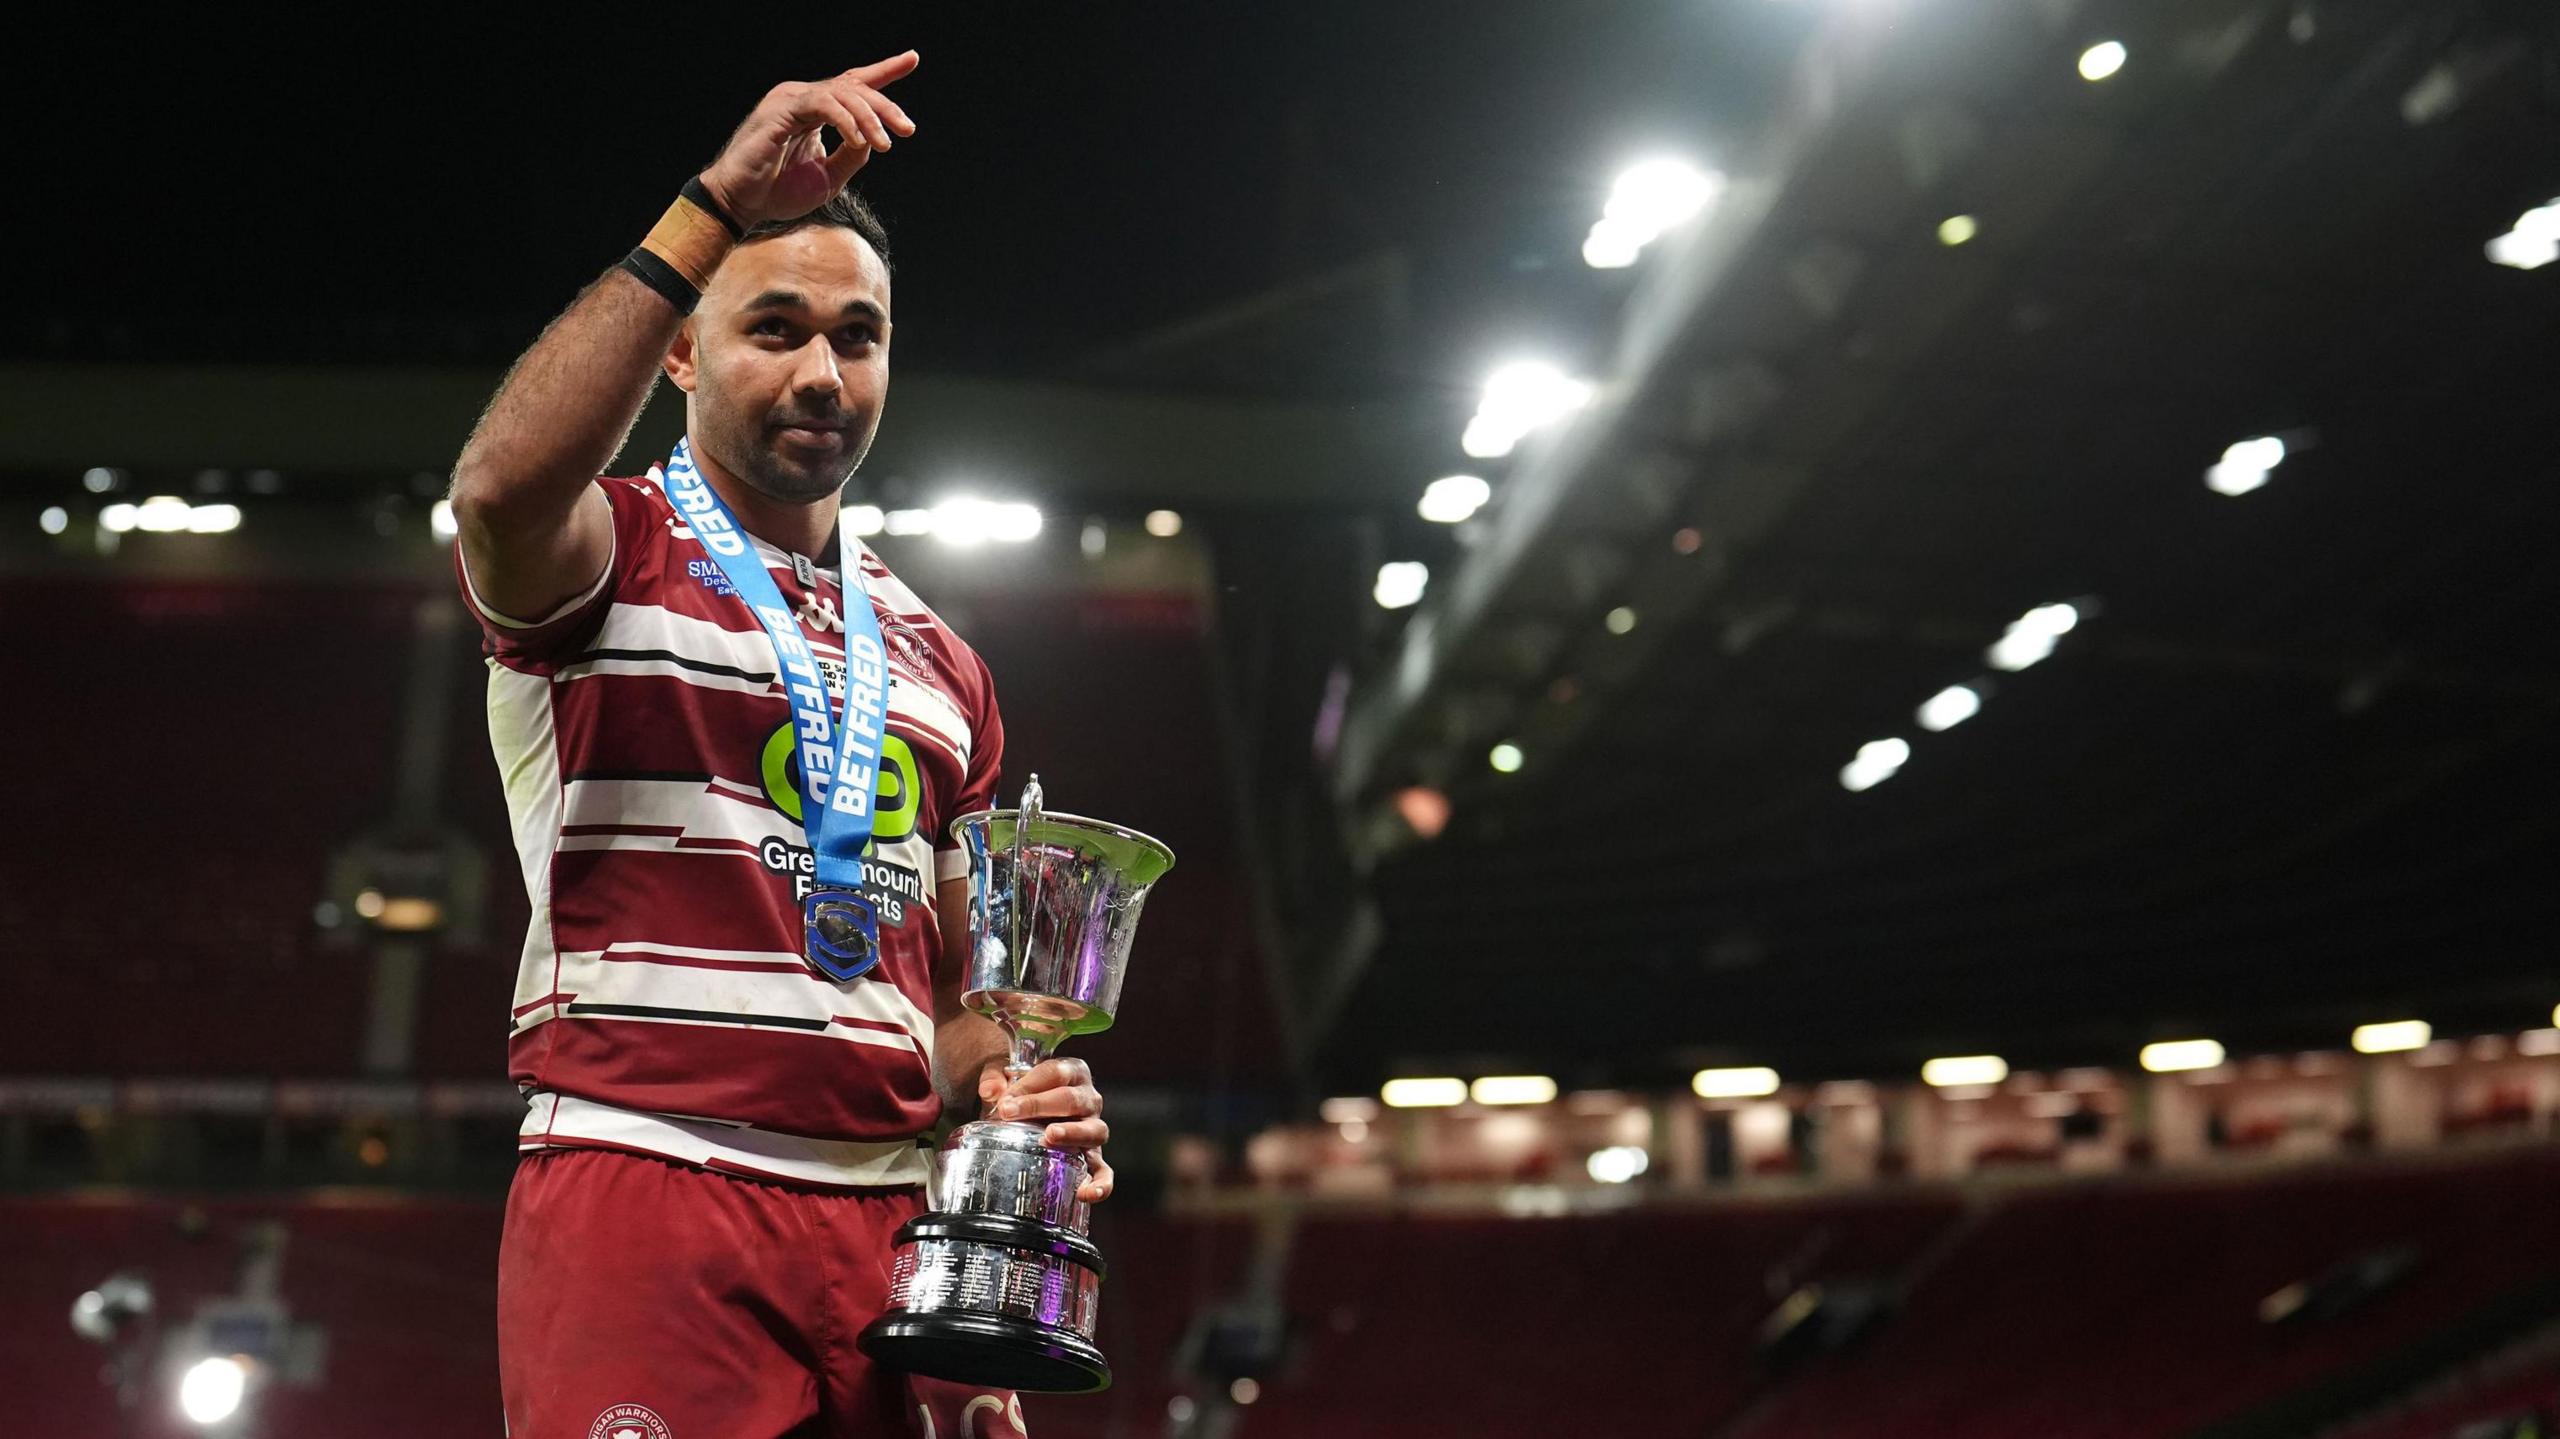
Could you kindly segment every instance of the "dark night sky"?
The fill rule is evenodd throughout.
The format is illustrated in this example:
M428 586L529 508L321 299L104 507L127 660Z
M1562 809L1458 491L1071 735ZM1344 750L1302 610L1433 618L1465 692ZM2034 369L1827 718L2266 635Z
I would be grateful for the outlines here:
M929 369L1061 374L1091 349L1344 260L1394 248L1414 261L1418 364L1472 376L1487 345L1607 313L1621 279L1585 271L1573 254L1616 166L1636 150L1669 144L1712 158L1740 147L1807 22L1798 9L1754 0L1574 4L1399 2L1367 5L846 6L828 27L736 19L650 33L630 9L584 15L524 6L508 21L397 13L312 30L196 11L177 28L69 43L21 87L22 195L64 219L37 246L8 358L503 362L581 285L638 238L682 177L702 164L767 86L917 47L924 65L895 91L921 130L863 176L898 242L901 361Z

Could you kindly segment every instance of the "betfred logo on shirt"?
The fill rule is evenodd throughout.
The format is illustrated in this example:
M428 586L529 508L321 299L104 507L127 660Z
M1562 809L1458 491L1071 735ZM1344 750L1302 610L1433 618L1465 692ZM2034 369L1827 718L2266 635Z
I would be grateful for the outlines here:
M637 1404L620 1404L601 1413L590 1427L589 1439L672 1439L672 1429L651 1409Z

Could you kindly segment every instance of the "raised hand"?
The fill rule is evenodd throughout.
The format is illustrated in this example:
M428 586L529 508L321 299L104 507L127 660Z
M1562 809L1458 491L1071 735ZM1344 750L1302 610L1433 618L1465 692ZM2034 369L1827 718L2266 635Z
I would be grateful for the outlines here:
M887 152L894 136L912 135L916 127L901 108L881 94L881 88L915 70L920 58L913 50L821 80L779 84L760 101L700 179L731 217L744 227L768 220L797 219L837 195L875 152ZM832 153L825 148L821 129L832 126L841 139Z

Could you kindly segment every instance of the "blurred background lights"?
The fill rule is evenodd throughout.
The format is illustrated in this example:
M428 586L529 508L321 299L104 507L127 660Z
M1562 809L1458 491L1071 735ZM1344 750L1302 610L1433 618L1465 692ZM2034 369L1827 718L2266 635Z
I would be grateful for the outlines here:
M1593 1181L1604 1184L1625 1184L1644 1174L1649 1166L1649 1155L1643 1147L1631 1145L1612 1145L1593 1152L1586 1161L1586 1172Z
M2522 270L2536 269L2560 259L2560 197L2524 213L2510 230L2490 240L2485 247L2487 256L2494 264Z
M228 1420L239 1410L246 1391L247 1370L239 1360L225 1356L211 1356L199 1360L185 1370L179 1383L178 1400L180 1411L187 1420L201 1426L213 1426Z
M1373 598L1380 607L1391 610L1405 608L1417 603L1424 595L1429 579L1428 565L1419 561L1392 561L1380 565L1373 588Z
M1180 534L1183 528L1183 518L1178 512L1168 509L1157 509L1149 512L1144 518L1144 528L1149 535L1159 538L1171 538Z
M1954 685L1943 689L1922 704L1916 713L1917 721L1923 729L1933 732L1942 732L1979 713L1982 701L1979 692L1966 685Z
M2224 1046L2210 1038L2157 1042L2144 1046L2139 1055L2139 1062L2144 1070L2155 1073L2166 1073L2210 1069L2222 1064L2225 1057Z
M1956 214L1943 219L1937 229L1937 236L1942 244L1951 247L1964 245L1978 234L1978 224L1974 217L1968 214Z
M242 511L235 505L225 503L197 505L179 497L163 495L148 498L139 504L121 503L108 505L99 512L99 523L105 531L122 534L126 532L219 534L238 529L242 521Z
M51 506L44 509L39 516L40 529L47 535L59 535L65 532L68 526L68 513L62 506Z
M1594 268L1622 268L1634 264L1643 249L1668 230L1695 217L1724 189L1725 176L1675 158L1657 158L1632 165L1616 178L1600 218L1592 226L1581 249L1584 261Z
M1693 1075L1691 1087L1695 1094L1706 1099L1761 1097L1775 1093L1781 1085L1776 1070L1763 1066L1701 1069Z
M1498 772L1507 774L1516 772L1522 767L1524 760L1523 752L1518 745L1504 741L1492 747L1488 757L1491 767Z
M2432 1027L2424 1020L2403 1020L2368 1024L2355 1027L2350 1036L2351 1046L2356 1052L2366 1054L2381 1054L2423 1049L2432 1039Z
M1511 1075L1480 1077L1469 1086L1469 1098L1479 1104L1491 1106L1544 1104L1554 1100L1559 1089L1551 1077L1543 1075Z
M1486 378L1478 408L1461 438L1462 449L1473 458L1495 458L1509 454L1527 434L1585 405L1591 396L1591 383L1570 376L1553 364L1530 359L1503 364Z
M2051 654L2059 637L2075 628L2079 618L2077 608L2067 603L2049 603L2031 609L2007 627L2002 638L1985 652L1986 662L2003 671L2014 672L2026 669Z
M1623 636L1630 633L1637 627L1638 613L1630 607L1620 606L1609 610L1604 618L1605 626L1611 634Z
M440 499L435 502L430 510L430 531L438 541L451 542L459 531L450 500Z
M879 506L868 504L854 504L844 508L841 515L841 523L847 531L860 538L868 538L880 534L885 524L886 514Z
M1465 1081L1452 1077L1392 1078L1381 1087L1379 1099L1388 1108L1424 1108L1453 1106L1464 1101L1469 1093Z
M2235 443L2227 448L2220 461L2207 469L2205 481L2208 488L2224 496L2238 496L2258 489L2266 483L2273 469L2286 458L2287 451L2282 439L2272 436L2260 436Z
M1907 762L1911 749L1907 741L1894 737L1869 742L1861 746L1852 761L1842 769L1839 776L1841 785L1852 793L1864 791L1892 776Z
M2127 48L2120 42L2110 39L2091 46L2080 55L2077 64L2078 72L2083 79L2093 82L2105 80L2119 72L2127 61Z
M2004 1059L1994 1054L1935 1058L1923 1063L1921 1074L1924 1083L1937 1088L1965 1087L1998 1084L2008 1076L2009 1067Z
M943 500L927 512L928 533L942 544L965 548L989 542L1022 543L1036 537L1042 528L1042 517L1036 507L1021 503L999 503L966 496Z
M1486 481L1474 475L1455 474L1432 481L1426 488L1417 506L1419 517L1436 523L1455 524L1470 518L1490 499L1491 489Z
M1436 838L1445 828L1451 813L1451 804L1443 791L1427 786L1410 786L1398 792L1394 802L1398 815L1417 836L1426 840Z

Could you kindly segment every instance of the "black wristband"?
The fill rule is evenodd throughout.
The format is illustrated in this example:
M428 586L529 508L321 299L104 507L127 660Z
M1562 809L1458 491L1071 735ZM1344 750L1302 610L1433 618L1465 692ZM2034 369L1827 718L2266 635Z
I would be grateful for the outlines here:
M728 231L733 241L743 240L745 231L742 226L720 206L697 175L686 180L680 188L680 194L720 222Z
M643 246L633 250L618 263L620 267L666 299L682 315L690 315L699 303L700 292L666 261Z

